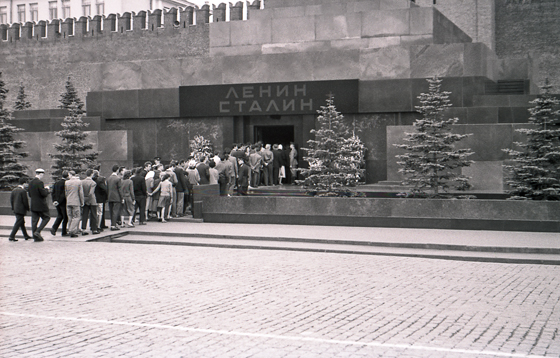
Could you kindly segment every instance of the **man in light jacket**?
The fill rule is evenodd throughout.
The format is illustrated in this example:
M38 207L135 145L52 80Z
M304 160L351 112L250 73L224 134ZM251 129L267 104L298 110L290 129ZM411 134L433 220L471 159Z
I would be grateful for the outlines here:
M72 238L78 237L79 224L81 217L81 210L84 204L84 194L81 182L78 175L73 171L69 171L68 179L65 183L66 209L67 207L68 222L68 232Z

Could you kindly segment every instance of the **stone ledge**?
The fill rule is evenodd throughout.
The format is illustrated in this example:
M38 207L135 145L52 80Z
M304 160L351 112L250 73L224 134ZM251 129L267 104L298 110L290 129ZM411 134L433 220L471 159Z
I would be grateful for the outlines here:
M511 201L497 200L388 199L376 198L303 198L268 197L206 197L202 204L202 216L206 222L264 223L279 224L384 227L421 228L472 230L525 231L548 232L560 232L560 223L557 219L560 209L560 202Z
M455 230L477 230L500 231L541 232L560 232L560 226L558 222L541 222L519 221L493 220L451 219L401 218L373 218L337 216L304 216L264 214L260 216L239 214L231 213L227 214L203 213L204 222L234 223L261 224L308 225L335 226L379 227L392 228L409 228Z

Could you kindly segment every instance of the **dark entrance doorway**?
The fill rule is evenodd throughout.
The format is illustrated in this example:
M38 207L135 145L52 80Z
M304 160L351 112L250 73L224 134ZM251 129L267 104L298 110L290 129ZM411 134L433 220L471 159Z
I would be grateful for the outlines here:
M255 142L260 141L264 144L282 144L286 148L288 147L290 142L294 142L294 125L283 125L279 126L254 126L254 134Z

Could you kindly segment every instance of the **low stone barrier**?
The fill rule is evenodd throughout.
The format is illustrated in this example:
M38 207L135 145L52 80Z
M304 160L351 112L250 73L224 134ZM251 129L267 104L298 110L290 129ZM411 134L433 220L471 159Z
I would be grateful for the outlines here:
M206 198L210 197L219 196L219 185L196 185L193 190L194 196L194 200L193 217L198 218L202 218L202 203ZM0 215L13 215L11 208L10 199L11 191L0 191ZM56 208L52 204L51 196L47 197L47 202L49 206L50 212L51 217L56 217L57 213ZM108 213L108 205L106 205L106 209Z
M10 198L11 192L9 191L0 191L0 215L13 215L13 213L11 209ZM57 213L56 208L52 205L52 201L49 194L49 197L47 198L47 202L49 206L49 210L51 217L56 217ZM30 215L29 211L27 215Z
M383 227L446 229L515 231L540 232L560 232L560 202L491 200L476 199L466 200L384 198L335 198L248 196L219 197L218 185L201 185L195 187L193 218L203 218L205 222L275 224ZM9 202L10 192L0 192L0 215L12 215ZM56 210L51 206L51 215L56 217Z
M227 197L211 196L204 199L202 210L202 216L205 222L316 225L413 228L519 231L550 232L560 232L560 202L515 201L499 200L479 200L412 199L360 198L263 197Z

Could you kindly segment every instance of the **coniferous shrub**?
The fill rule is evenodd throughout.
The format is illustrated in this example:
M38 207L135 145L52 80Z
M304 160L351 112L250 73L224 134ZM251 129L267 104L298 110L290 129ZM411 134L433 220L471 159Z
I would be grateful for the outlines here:
M471 134L457 134L452 132L452 127L460 120L456 118L446 118L446 109L452 106L449 99L450 92L441 91L441 79L435 77L427 80L429 84L429 93L422 93L417 97L422 104L415 109L423 116L414 122L415 133L406 133L405 144L395 144L395 146L404 149L407 153L397 156L400 167L399 171L405 178L401 184L411 187L409 195L423 197L437 197L451 188L458 190L466 190L471 187L466 176L460 174L460 169L471 165L473 161L466 158L474 153L469 149L456 149L454 144L466 138Z
M514 188L508 192L512 195L511 199L556 200L560 200L560 117L559 100L551 95L550 91L552 87L546 79L542 89L542 93L534 100L530 102L534 106L528 109L531 115L529 119L530 125L526 128L517 129L516 131L526 136L526 142L515 142L514 144L523 150L504 149L511 157L512 164L504 166L510 175L507 184Z
M307 155L302 157L309 164L309 168L300 169L302 176L306 179L295 181L308 189L311 194L323 196L351 196L355 195L350 189L363 180L365 169L365 147L357 135L351 134L343 121L343 115L337 111L332 97L326 100L326 106L321 106L317 119L319 123L319 128L310 131L316 138L307 141L308 147L303 149Z
M89 134L85 130L90 124L83 122L82 117L85 112L83 109L84 103L80 100L74 87L68 78L66 85L66 92L61 95L61 104L58 108L64 108L69 110L69 115L65 117L62 123L63 130L54 133L61 138L61 143L53 144L57 153L48 155L54 160L52 176L55 180L61 177L63 171L73 170L77 173L95 164L98 154L97 152L92 151L93 145L85 142Z
M24 141L15 139L15 134L24 130L9 123L11 118L11 114L5 106L8 91L5 86L5 83L2 79L2 74L0 71L0 188L9 188L17 184L19 178L27 176L26 171L27 167L19 162L19 160L28 156L28 153L20 151L26 146Z
M78 115L84 114L85 110L83 109L84 105L83 101L79 98L78 93L73 84L70 77L68 77L65 86L65 92L61 94L60 104L57 108L67 109L72 112Z
M27 100L27 96L25 92L25 88L23 84L24 83L21 83L19 89L15 104L14 105L14 110L16 111L25 110L29 108L31 108L31 103Z

